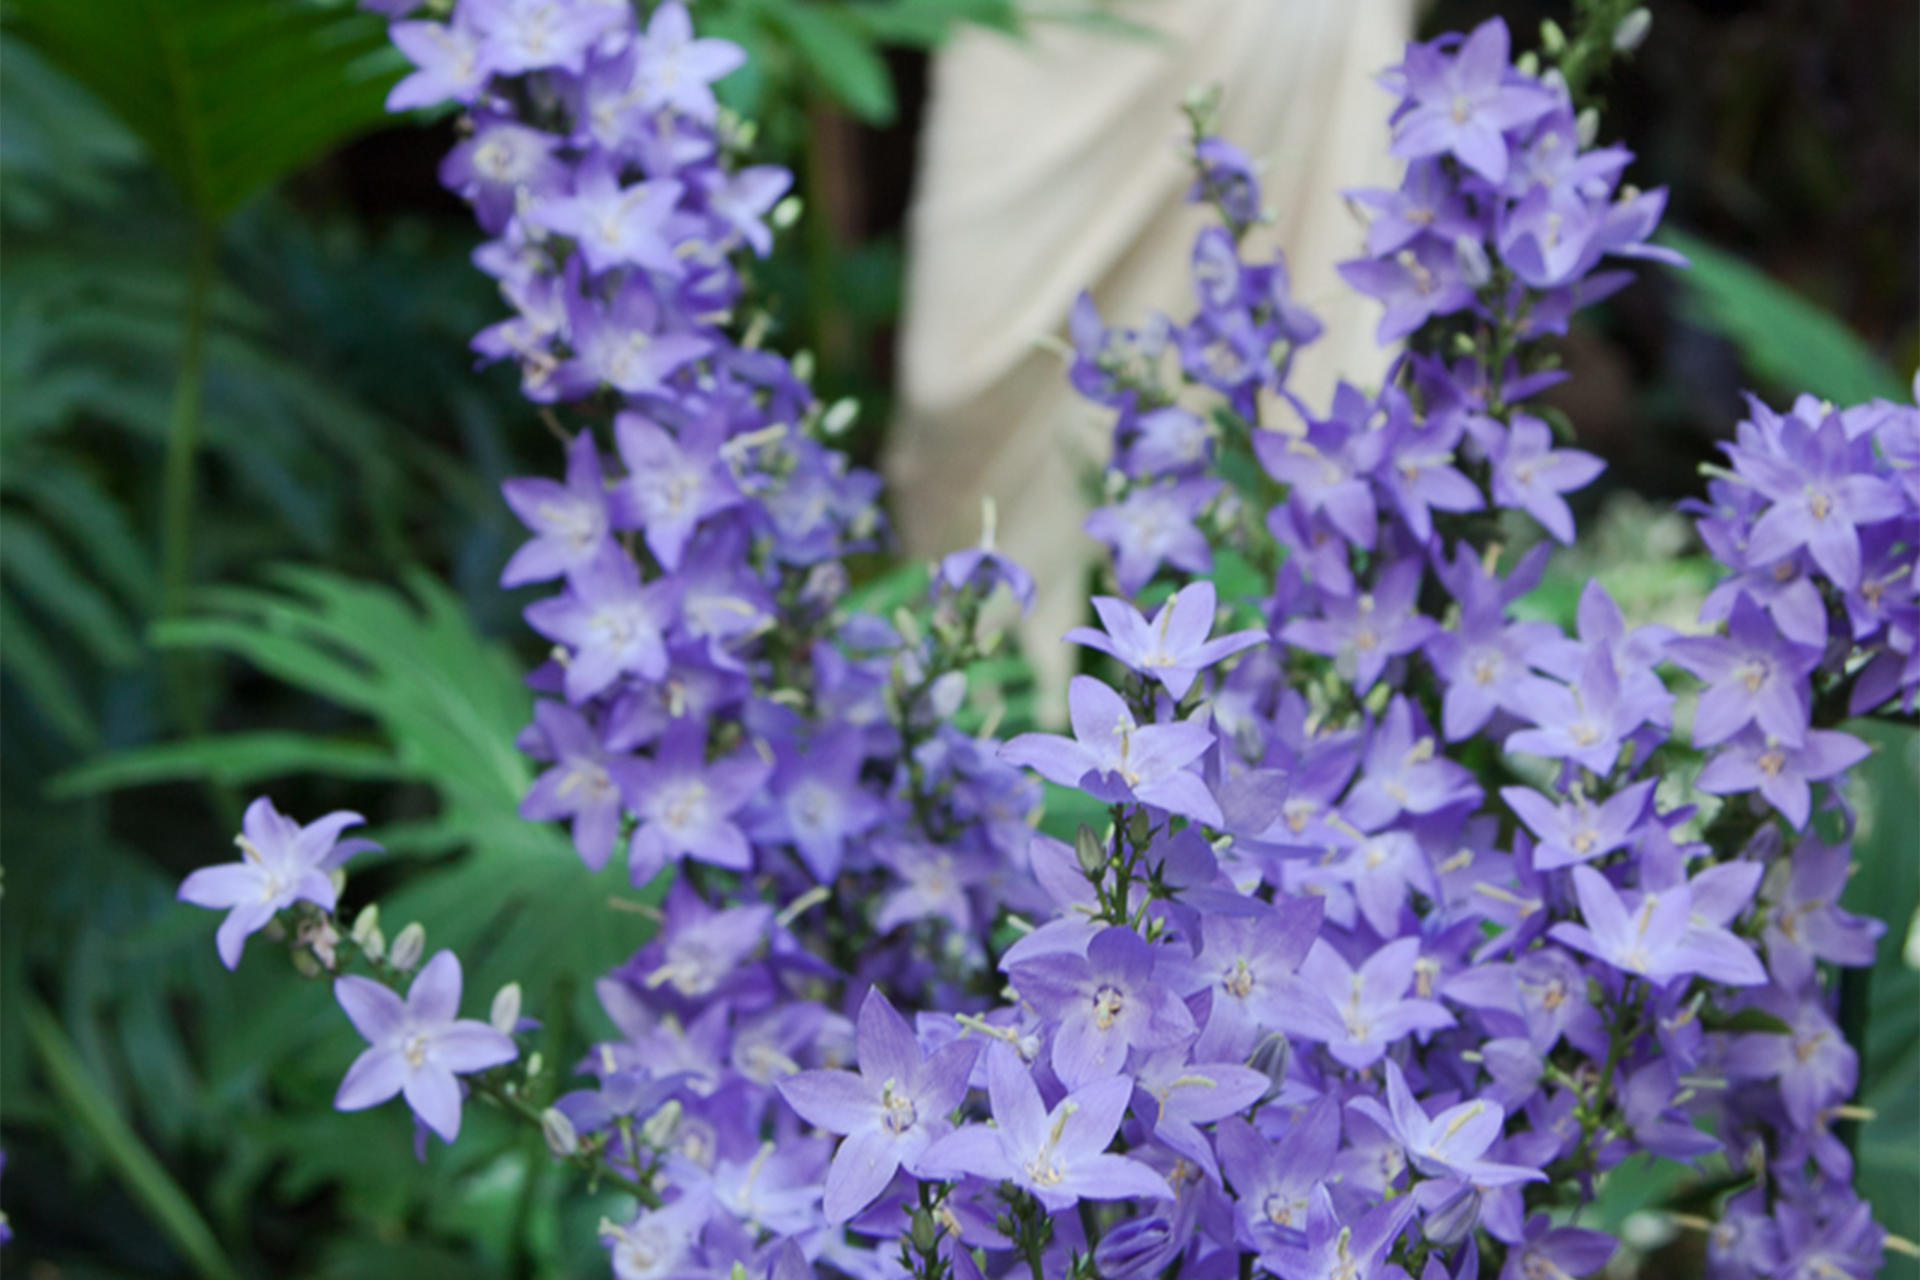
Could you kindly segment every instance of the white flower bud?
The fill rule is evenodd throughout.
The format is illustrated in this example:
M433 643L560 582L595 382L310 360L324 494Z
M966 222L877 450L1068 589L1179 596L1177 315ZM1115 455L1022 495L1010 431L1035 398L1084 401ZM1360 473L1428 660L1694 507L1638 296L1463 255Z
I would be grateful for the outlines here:
M1456 263L1467 284L1476 289L1483 287L1491 280L1491 267L1483 242L1477 237L1462 233L1455 238L1453 246Z
M1566 47L1567 41L1564 31L1552 18L1542 21L1540 34L1542 50L1549 56L1558 56Z
M542 1134L550 1150L556 1157L564 1159L573 1156L579 1148L579 1139L574 1124L564 1113L551 1106L543 1110L540 1117Z
M830 438L841 435L854 424L859 415L859 404L853 397L846 397L837 401L825 411L820 423L820 428L823 434Z
M959 709L965 700L967 689L966 673L959 671L949 671L936 678L928 692L929 707L934 717L942 721L950 719Z
M1638 7L1626 14L1616 27L1612 35L1612 43L1615 50L1621 53L1630 53L1639 47L1647 37L1651 26L1652 16L1648 7Z
M489 1020L491 1026L503 1034L511 1035L519 1022L522 1005L522 992L518 982L509 982L499 989L491 1004Z
M384 937L379 928L378 904L368 904L355 918L351 931L352 938L370 960L377 961L383 958L385 951Z
M663 1150L670 1144L679 1125L684 1105L677 1099L669 1099L644 1121L640 1129L641 1140L648 1146L656 1150Z
M1522 53L1515 61L1516 69L1526 76L1533 77L1539 75L1539 59L1535 51L1529 50Z
M542 1072L544 1065L543 1055L536 1050L526 1059L526 1077L529 1081L536 1077Z
M803 210L803 203L800 197L791 195L779 201L770 213L768 220L775 229L783 230L792 227L801 217Z
M425 939L424 926L416 921L407 925L394 938L388 952L389 962L403 972L412 970L419 962L424 952Z
M1591 147L1596 140L1600 121L1597 108L1589 107L1582 110L1576 118L1576 134L1579 145L1583 148Z

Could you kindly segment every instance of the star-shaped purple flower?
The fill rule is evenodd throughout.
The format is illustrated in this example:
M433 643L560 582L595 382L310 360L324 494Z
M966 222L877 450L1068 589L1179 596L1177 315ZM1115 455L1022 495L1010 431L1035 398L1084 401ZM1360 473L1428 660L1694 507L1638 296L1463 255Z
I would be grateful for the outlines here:
M1062 639L1108 653L1135 671L1161 682L1176 701L1184 697L1200 671L1232 654L1265 642L1267 634L1258 630L1243 630L1208 640L1218 601L1213 583L1202 579L1176 592L1149 620L1125 601L1100 595L1091 600L1105 630L1075 626Z
M269 922L277 912L302 899L331 912L337 896L327 873L357 852L379 848L363 838L340 841L341 831L365 821L357 812L336 811L303 826L280 814L267 796L253 800L243 815L243 832L235 840L243 855L241 861L200 868L187 876L178 889L178 900L213 909L229 909L216 934L216 948L224 966L236 969L246 938Z
M350 974L335 980L335 996L353 1024L370 1043L349 1068L333 1103L341 1111L363 1110L401 1094L419 1119L449 1144L458 1137L462 1095L456 1077L512 1061L518 1053L512 1039L483 1021L457 1018L463 980L459 961L451 951L443 950L430 959L414 979L404 1001L396 993L372 979Z
M958 1040L924 1055L910 1027L876 987L870 990L858 1014L857 1071L809 1070L782 1078L777 1087L782 1097L808 1122L828 1132L844 1135L825 1180L824 1212L830 1225L844 1223L876 1199L901 1166L919 1176L921 1156L930 1143L953 1130L946 1117L963 1100L980 1042Z
M1001 747L1001 759L1029 767L1059 785L1078 788L1112 804L1134 799L1217 827L1224 818L1201 776L1188 767L1215 744L1203 711L1185 722L1139 725L1123 699L1105 684L1089 676L1075 676L1069 684L1069 711L1074 737L1037 733L1021 734Z

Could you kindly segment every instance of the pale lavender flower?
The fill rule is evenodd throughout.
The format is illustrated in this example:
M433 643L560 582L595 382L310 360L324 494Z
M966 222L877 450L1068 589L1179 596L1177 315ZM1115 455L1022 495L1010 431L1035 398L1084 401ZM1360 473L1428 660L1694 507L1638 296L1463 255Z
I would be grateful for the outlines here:
M1208 640L1218 599L1212 582L1203 580L1187 585L1167 600L1150 621L1125 601L1097 595L1092 602L1105 630L1075 626L1062 639L1106 652L1137 672L1160 681L1176 701L1184 697L1200 671L1232 654L1265 642L1268 636L1261 630L1243 630Z
M1704 792L1723 795L1756 790L1787 819L1796 831L1805 827L1811 813L1811 782L1833 780L1868 756L1870 748L1859 739L1837 730L1809 729L1801 746L1789 746L1751 726L1732 738L1706 762L1695 783Z
M520 817L537 822L571 817L573 843L588 867L596 872L605 865L620 828L621 796L612 772L615 758L605 748L599 734L581 713L559 702L544 699L534 705L533 725L554 765L540 775L522 799L518 810Z
M1538 839L1533 856L1533 866L1543 871L1597 859L1627 844L1647 813L1656 782L1650 779L1629 786L1598 804L1578 795L1559 805L1530 788L1514 786L1502 788L1501 796Z
M536 631L572 649L565 667L564 685L568 700L577 704L607 690L620 675L630 673L649 680L658 680L667 672L668 660L665 637L679 593L677 581L667 577L642 585L637 567L623 551L610 544L586 565L569 575L569 590L561 596L531 604L525 610L526 620Z
M1552 111L1556 100L1540 86L1516 74L1509 64L1510 40L1505 22L1496 18L1480 24L1449 58L1436 44L1409 44L1401 70L1412 109L1396 118L1392 148L1393 155L1411 159L1451 153L1467 167L1496 185L1506 180L1510 152L1503 132L1527 125Z
M1205 536L1194 523L1201 510L1220 492L1220 481L1202 478L1137 488L1118 504L1099 508L1088 517L1084 529L1092 537L1107 545L1115 555L1114 569L1122 591L1132 595L1144 586L1164 562L1193 573L1205 573L1211 568L1211 551Z
M712 121L716 107L711 85L746 63L745 51L731 41L695 37L686 6L678 0L667 0L656 8L639 42L640 104L646 108L670 107L699 121Z
M931 1172L948 1170L994 1180L1008 1180L1031 1194L1052 1213L1072 1208L1079 1200L1174 1199L1172 1191L1160 1174L1138 1161L1106 1152L1126 1112L1133 1084L1125 1078L1107 1078L1070 1093L1049 1113L1027 1068L1009 1046L996 1040L987 1051L987 1085L995 1126L966 1125L938 1141L923 1156L922 1165Z
M281 910L303 899L328 912L335 907L336 894L328 872L356 853L379 847L363 839L340 840L341 831L365 821L358 813L337 810L303 826L280 814L265 795L252 800L243 816L243 832L234 840L244 855L238 862L200 868L187 876L178 889L178 899L198 906L229 911L216 933L216 947L222 963L231 970L237 967L247 937L268 923Z
M1315 941L1296 976L1288 981L1289 1005L1285 1012L1285 1029L1304 1039L1323 1043L1338 1062L1354 1070L1364 1070L1380 1060L1392 1043L1417 1032L1433 1031L1454 1025L1454 1017L1435 1001L1406 995L1414 983L1421 942L1416 938L1401 938L1380 947L1356 969L1324 941Z
M1060 1081L1071 1090L1120 1073L1131 1049L1157 1050L1190 1039L1197 1029L1185 1003L1166 980L1172 969L1156 961L1167 949L1154 947L1125 926L1111 926L1092 936L1084 956L1070 951L1052 953L1012 966L1010 976L1020 995L1056 1024L1050 1061Z
M679 719L668 726L652 759L631 758L614 767L619 791L639 819L629 844L629 869L634 885L646 885L668 861L689 857L731 870L746 871L752 866L752 849L735 816L762 790L772 772L772 765L748 749L714 761L707 761L705 724L694 719Z
M470 105L479 97L494 69L482 48L482 35L462 13L457 13L451 23L424 21L395 23L388 31L393 42L416 68L394 85L386 100L386 110L395 112L452 101Z
M1201 776L1188 767L1215 744L1203 711L1185 722L1139 725L1123 699L1108 686L1089 676L1074 676L1069 687L1069 711L1074 737L1037 733L1021 734L1001 747L1001 759L1031 768L1060 785L1079 788L1111 803L1134 799L1217 827L1224 818Z
M627 412L615 417L615 442L628 473L613 494L613 512L618 525L643 529L648 547L665 570L679 569L688 541L702 521L744 500L720 454L726 430L720 422L697 421L676 436L639 414Z
M599 453L591 430L582 430L568 446L565 485L543 477L508 479L501 488L509 507L536 536L512 555L501 575L501 586L510 587L551 579L586 566L609 545L611 527Z
M339 1111L363 1110L403 1093L409 1107L427 1127L451 1144L460 1129L461 1089L455 1077L511 1062L518 1054L512 1039L483 1021L457 1018L463 980L459 961L451 951L441 950L425 964L411 984L405 999L376 981L353 974L335 980L335 996L353 1024L370 1043L349 1068L333 1103Z
M1693 975L1735 986L1760 985L1767 975L1748 944L1726 929L1694 922L1692 886L1684 882L1661 890L1622 894L1598 871L1583 865L1574 867L1571 873L1584 924L1561 922L1550 927L1551 936L1578 951L1602 960L1625 973L1641 976L1658 985Z
M1333 658L1337 672L1351 681L1356 695L1363 695L1377 682L1390 659L1409 653L1423 645L1437 631L1437 623L1417 612L1415 605L1422 573L1420 562L1413 560L1394 561L1380 575L1374 590L1349 596L1321 593L1319 618L1294 619L1281 629L1280 640Z
M1528 1181L1546 1181L1546 1176L1538 1170L1488 1161L1482 1158L1502 1134L1506 1116L1501 1106L1479 1098L1452 1106L1431 1117L1412 1094L1398 1064L1389 1059L1385 1064L1388 1109L1369 1096L1350 1100L1348 1107L1367 1116L1399 1142L1413 1167L1430 1177L1461 1179L1484 1189Z
M1900 517L1907 509L1898 491L1884 479L1872 474L1873 450L1871 439L1865 436L1850 439L1840 414L1828 414L1817 429L1811 429L1796 416L1784 420L1774 453L1737 445L1727 448L1735 469L1772 502L1757 519L1748 538L1747 555L1756 567L1769 564L1803 547L1838 586L1851 589L1859 585L1861 561L1858 525Z
M1683 636L1669 642L1666 653L1673 661L1706 682L1694 718L1694 745L1711 746L1728 740L1750 723L1788 746L1800 747L1806 741L1811 707L1807 678L1823 657L1820 648L1796 644L1779 635L1760 607L1744 596L1733 604L1725 636Z
M845 1135L826 1177L824 1210L829 1224L841 1224L872 1203L902 1165L918 1177L921 1157L930 1143L953 1130L945 1117L963 1100L978 1047L977 1041L955 1041L926 1056L911 1029L876 987L862 1003L858 1025L857 1071L807 1071L782 1078L777 1087L782 1097L808 1122L831 1133Z
M1551 428L1537 418L1515 414L1505 445L1495 460L1492 475L1492 497L1497 504L1526 510L1563 545L1574 541L1573 515L1560 494L1585 487L1604 470L1605 463L1592 455L1575 450L1553 450Z

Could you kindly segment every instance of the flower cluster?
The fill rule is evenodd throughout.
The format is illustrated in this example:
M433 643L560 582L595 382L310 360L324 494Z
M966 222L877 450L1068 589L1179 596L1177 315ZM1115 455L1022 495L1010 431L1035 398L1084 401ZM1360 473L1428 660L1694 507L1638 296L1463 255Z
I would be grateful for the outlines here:
M1069 695L1070 734L1022 733L1003 745L956 729L970 664L993 647L988 600L1033 586L986 541L938 564L924 613L847 611L847 554L881 536L872 483L827 444L829 421L789 362L732 333L786 175L738 164L744 136L711 95L739 51L695 36L675 0L638 25L625 4L463 0L393 31L418 68L394 102L460 101L473 127L445 168L493 238L479 256L518 313L480 336L482 353L519 361L528 397L576 415L563 481L514 480L505 496L533 532L505 581L563 583L526 616L555 646L523 746L546 764L524 813L565 820L595 870L622 848L633 883L664 885L654 935L596 988L615 1031L579 1064L586 1085L540 1106L531 1068L515 1077L518 991L502 992L487 1023L459 1019L460 965L443 951L418 971L423 936L334 923L345 814L301 828L256 801L238 866L195 873L181 896L231 911L218 942L231 966L245 937L288 909L317 967L368 966L336 980L339 1002L370 1043L339 1089L343 1109L403 1095L424 1128L453 1139L464 1089L539 1125L554 1153L631 1194L633 1214L601 1226L619 1280L1008 1277L1280 1276L1282 1280L1592 1276L1617 1252L1611 1236L1567 1221L1631 1157L1683 1160L1725 1176L1708 1250L1716 1276L1869 1276L1893 1246L1849 1185L1857 1058L1838 1019L1833 972L1870 963L1881 926L1836 905L1850 857L1845 772L1867 754L1845 716L1912 713L1920 683L1920 410L1898 405L1754 407L1698 509L1701 537L1729 570L1692 634L1632 622L1596 582L1582 592L1572 630L1519 613L1602 463L1562 442L1534 395L1557 378L1538 340L1625 279L1600 261L1646 255L1662 197L1619 188L1626 152L1596 147L1563 77L1511 59L1503 23L1413 46L1388 77L1403 184L1354 196L1374 216L1347 281L1386 305L1380 338L1408 343L1376 392L1342 384L1322 411L1287 389L1289 359L1320 327L1290 296L1284 262L1244 262L1240 244L1262 208L1255 169L1193 103L1195 199L1218 215L1194 242L1194 316L1112 330L1084 298L1072 316L1074 387L1115 416L1111 501L1088 520L1114 559ZM1062 840L1031 830L1037 775L1107 816ZM1227 557L1260 574L1257 599L1228 591Z

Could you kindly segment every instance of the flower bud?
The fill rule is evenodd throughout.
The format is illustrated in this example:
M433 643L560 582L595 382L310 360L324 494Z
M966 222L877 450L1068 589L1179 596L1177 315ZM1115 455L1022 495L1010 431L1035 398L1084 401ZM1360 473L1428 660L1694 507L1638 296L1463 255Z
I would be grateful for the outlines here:
M895 609L892 620L895 627L905 644L910 647L918 646L922 638L922 633L918 620L910 609L903 606Z
M1459 1191L1440 1204L1429 1208L1422 1229L1426 1239L1447 1248L1467 1237L1477 1221L1481 1204L1480 1192L1470 1185L1463 1185Z
M1270 1101L1279 1096L1285 1085L1293 1051L1288 1037L1283 1032L1271 1032L1256 1044L1249 1061L1249 1066L1267 1076L1271 1083L1262 1101Z
M642 1123L639 1131L642 1142L656 1150L662 1150L669 1146L682 1118L683 1104L677 1099L668 1099Z
M527 1080L532 1080L542 1072L544 1065L543 1055L538 1051L534 1051L526 1060L525 1072Z
M1621 53L1631 53L1645 41L1651 27L1652 15L1647 7L1638 7L1627 13L1616 26L1612 35L1612 43L1615 50Z
M1466 283L1471 287L1477 289L1484 287L1491 279L1491 267L1483 242L1475 236L1461 234L1454 239L1453 246L1456 263Z
M382 959L385 953L384 937L379 928L378 904L370 904L358 913L351 928L351 937L369 959L376 962Z
M949 671L936 678L932 684L927 695L930 711L935 718L942 721L951 719L965 701L967 689L967 678L963 671Z
M767 219L776 230L785 230L796 224L803 212L803 203L800 197L791 195L777 202Z
M1156 1215L1121 1222L1105 1233L1094 1249L1094 1262L1099 1274L1107 1280L1124 1280L1155 1275L1177 1253L1180 1243L1166 1218Z
M503 1034L512 1035L519 1022L522 1005L522 992L518 982L509 982L499 989L492 1002L489 1017L490 1026Z
M1557 56L1566 49L1567 41L1563 30L1553 19L1549 18L1542 21L1540 33L1542 50L1549 56Z
M543 1136L550 1150L556 1157L564 1159L573 1156L579 1148L579 1139L574 1124L567 1115L556 1108L549 1106L540 1114L540 1123Z
M1576 134L1579 145L1583 148L1591 147L1597 138L1600 119L1597 109L1589 107L1582 110L1576 118Z
M938 1243L939 1230L931 1214L924 1209L916 1209L910 1217L909 1240L915 1250L924 1256L932 1253Z
M1105 869L1107 858L1107 853L1104 843L1088 824L1081 824L1078 828L1075 839L1075 854L1079 867L1088 878L1097 880Z
M388 952L389 962L403 972L412 970L419 962L424 952L425 939L424 926L416 921L407 925L394 938Z
M859 403L851 397L846 397L837 401L825 411L820 421L820 431L828 437L836 437L842 434L854 424L859 415Z
M328 871L328 880L334 892L336 900L344 891L347 882L346 869L342 866L337 866Z
M1516 70L1529 77L1536 77L1539 72L1539 59L1535 51L1529 50L1522 53L1515 61Z

